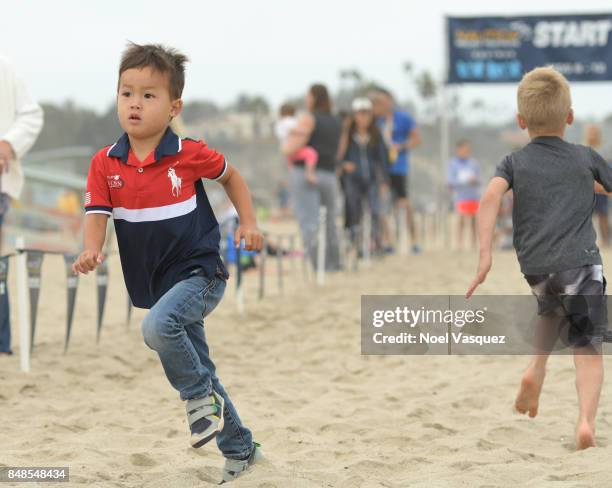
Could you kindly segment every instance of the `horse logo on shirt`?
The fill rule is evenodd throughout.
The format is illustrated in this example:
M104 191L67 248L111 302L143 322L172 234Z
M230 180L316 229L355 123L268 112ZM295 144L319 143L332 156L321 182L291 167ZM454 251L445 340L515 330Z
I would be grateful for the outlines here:
M171 167L171 168L168 169L168 177L170 178L172 186L172 195L176 197L180 195L181 191L182 179L176 173L175 169Z

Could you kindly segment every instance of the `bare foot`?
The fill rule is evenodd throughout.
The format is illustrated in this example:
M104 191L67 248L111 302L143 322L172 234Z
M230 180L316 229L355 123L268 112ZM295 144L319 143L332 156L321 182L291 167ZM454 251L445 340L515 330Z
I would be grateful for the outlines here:
M579 422L576 431L576 449L581 450L586 449L590 447L596 447L594 427L587 422L589 421L583 420Z
M545 369L539 369L529 365L522 378L520 388L515 401L515 410L522 414L528 413L529 417L534 418L537 414L538 410L539 398L544 380L545 376Z

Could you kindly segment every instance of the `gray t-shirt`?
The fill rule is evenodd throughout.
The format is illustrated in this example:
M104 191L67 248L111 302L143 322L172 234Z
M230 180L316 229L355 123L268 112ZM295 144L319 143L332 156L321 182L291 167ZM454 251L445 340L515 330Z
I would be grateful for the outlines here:
M569 143L558 137L546 136L535 138L523 148L505 157L496 170L495 176L501 177L508 181L514 195L513 213L514 245L523 274L544 274L557 272L590 264L602 264L600 253L596 245L596 235L591 221L595 201L594 180L600 182L607 191L612 191L612 171L604 159L591 148Z

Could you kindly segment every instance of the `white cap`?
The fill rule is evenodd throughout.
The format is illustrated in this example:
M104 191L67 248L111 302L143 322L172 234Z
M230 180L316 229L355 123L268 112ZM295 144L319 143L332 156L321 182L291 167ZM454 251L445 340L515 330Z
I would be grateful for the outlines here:
M365 111L369 111L372 110L372 105L371 101L367 98L363 97L359 98L357 98L353 100L352 104L352 108L353 112Z

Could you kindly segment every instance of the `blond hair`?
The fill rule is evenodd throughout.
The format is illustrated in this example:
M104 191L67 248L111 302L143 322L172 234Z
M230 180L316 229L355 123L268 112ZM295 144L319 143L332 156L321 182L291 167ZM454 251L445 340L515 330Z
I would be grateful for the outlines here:
M570 87L566 78L552 67L539 67L525 74L518 86L517 97L518 111L529 129L536 132L554 131L564 127L567 117L571 110L571 100Z

